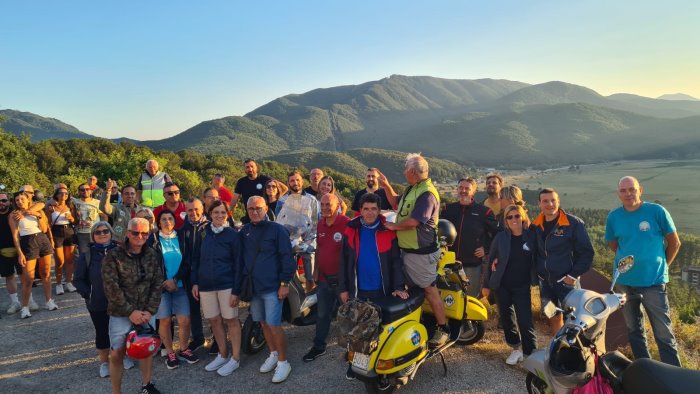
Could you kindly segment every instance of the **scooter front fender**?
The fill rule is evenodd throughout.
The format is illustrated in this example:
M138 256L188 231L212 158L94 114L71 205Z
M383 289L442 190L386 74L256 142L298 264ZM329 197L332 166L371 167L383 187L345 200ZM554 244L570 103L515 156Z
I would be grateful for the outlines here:
M387 375L399 371L420 360L426 356L428 352L428 348L427 344L428 336L427 331L424 325L414 320L410 320L396 327L381 346L374 364L375 370L378 374ZM381 367L388 364L393 365L393 367Z
M467 296L466 301L466 319L471 320L479 320L484 321L488 319L488 311L481 301L471 296Z

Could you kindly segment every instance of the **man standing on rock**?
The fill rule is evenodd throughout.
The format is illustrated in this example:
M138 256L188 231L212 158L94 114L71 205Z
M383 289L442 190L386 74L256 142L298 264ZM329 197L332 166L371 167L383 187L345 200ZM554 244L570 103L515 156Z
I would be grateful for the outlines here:
M681 367L681 362L678 355L677 343L672 328L666 285L669 279L668 268L675 259L681 244L672 218L668 211L660 205L641 201L643 189L636 178L629 176L620 179L617 194L623 205L611 211L607 218L605 237L614 251L616 264L622 257L633 255L635 264L628 272L620 276L617 282L618 291L629 295L642 294L642 300L629 300L622 310L628 330L629 341L635 358L650 358L646 337L643 314L640 307L644 305L644 310L649 318L662 362Z
M366 183L367 187L356 192L351 207L352 211L359 212L360 210L360 206L359 201L363 194L370 193L376 194L381 198L380 209L383 211L392 209L387 198L385 190L379 187L378 181L379 171L377 168L372 167L367 170L366 177Z
M246 176L239 179L236 184L230 209L233 211L237 205L239 201L242 201L245 209L245 205L251 196L255 195L264 197L265 193L265 186L270 179L270 178L264 175L258 174L258 166L254 159L246 159L244 162L244 168ZM249 222L249 217L246 212L241 220L244 224Z
M159 171L159 163L155 160L151 159L146 162L145 171L140 178L137 187L137 196L142 205L152 209L163 204L166 200L163 194L163 189L167 183L172 183L172 180L169 175L163 172Z

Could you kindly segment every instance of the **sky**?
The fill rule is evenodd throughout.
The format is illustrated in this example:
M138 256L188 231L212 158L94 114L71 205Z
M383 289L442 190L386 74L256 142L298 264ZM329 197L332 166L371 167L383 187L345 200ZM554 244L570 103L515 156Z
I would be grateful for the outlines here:
M0 109L14 109L56 118L90 134L107 138L127 137L142 140L167 138L206 120L247 113L277 97L324 87L364 83L397 74L462 79L497 78L534 84L557 80L588 87L604 95L630 93L650 97L679 92L700 98L700 1L485 1L363 1L176 1L1 1L0 6Z

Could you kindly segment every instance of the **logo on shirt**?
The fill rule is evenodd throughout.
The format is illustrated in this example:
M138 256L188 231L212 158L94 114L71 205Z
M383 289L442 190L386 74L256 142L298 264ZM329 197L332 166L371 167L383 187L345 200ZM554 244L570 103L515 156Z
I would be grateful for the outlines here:
M340 242L342 239L342 234L339 232L335 232L333 236L333 240L336 242Z
M556 228L558 229L554 230L552 234L555 236L559 236L559 237L564 235L564 229L562 228Z
M645 221L643 221L639 223L639 230L643 232L646 232L650 230L650 226L649 222Z
M182 220L186 220L185 219L187 215L187 213L183 211L183 212L180 213L180 216Z
M261 190L263 187L264 186L260 183L259 182L256 186L257 191L258 190Z
M523 246L523 250L528 251L530 251L530 249L526 243L524 243Z

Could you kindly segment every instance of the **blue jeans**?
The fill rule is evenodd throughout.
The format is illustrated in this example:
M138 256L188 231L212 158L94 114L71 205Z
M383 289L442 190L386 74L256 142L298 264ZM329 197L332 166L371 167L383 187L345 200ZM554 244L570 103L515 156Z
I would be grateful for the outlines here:
M648 287L633 287L617 284L618 290L628 296L638 294L644 297L640 300L632 300L627 302L622 310L628 330L628 337L635 358L650 358L644 325L644 316L640 306L643 306L649 319L659 351L661 362L681 367L681 363L679 359L676 340L672 330L667 293L665 284L656 285Z
M315 336L313 342L313 347L318 350L326 350L326 340L330 329L332 313L335 306L339 304L339 294L337 290L337 286L331 286L324 281L319 281L317 288L317 312Z
M501 287L495 290L500 319L506 341L512 348L522 344L522 350L525 355L530 355L537 345L531 307L531 296L530 285L517 288L507 288ZM515 310L515 317L512 312L512 306Z
M277 290L264 294L254 294L251 300L249 308L250 313L252 314L253 320L257 322L264 321L270 326L281 326L283 302L284 301L279 299Z
M191 292L191 286L188 282L185 286L189 302L190 308L191 330L192 340L204 340L202 319L200 307L200 302L194 298Z

